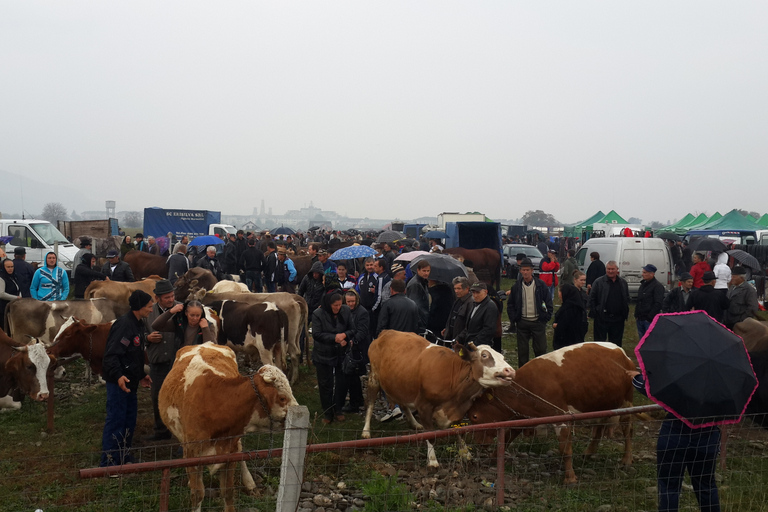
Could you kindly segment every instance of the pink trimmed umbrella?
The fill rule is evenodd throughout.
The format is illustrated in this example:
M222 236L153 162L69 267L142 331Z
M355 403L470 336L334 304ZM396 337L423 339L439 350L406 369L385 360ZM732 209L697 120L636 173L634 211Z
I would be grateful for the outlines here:
M634 349L645 379L647 396L692 428L739 422L758 384L743 340L703 311L688 312L657 315L646 334Z

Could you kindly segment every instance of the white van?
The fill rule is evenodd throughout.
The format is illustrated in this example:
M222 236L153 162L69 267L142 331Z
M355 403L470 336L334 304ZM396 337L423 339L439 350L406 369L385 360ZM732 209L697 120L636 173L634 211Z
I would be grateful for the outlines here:
M29 219L24 220L14 219L0 219L0 236L4 237L8 236L12 237L5 247L8 258L13 258L13 252L16 247L24 247L26 251L26 262L37 262L43 265L45 256L48 252L54 251L58 241L58 265L70 274L73 267L73 260L80 249L68 241L62 233L48 221Z
M599 253L601 262L616 261L619 267L619 274L627 281L630 295L633 298L637 296L637 292L642 280L642 267L648 264L657 266L656 279L664 285L666 292L672 290L676 282L671 254L664 239L654 238L610 237L612 238L593 238L586 241L579 250L575 257L581 270L585 273L591 262L590 253L595 252Z

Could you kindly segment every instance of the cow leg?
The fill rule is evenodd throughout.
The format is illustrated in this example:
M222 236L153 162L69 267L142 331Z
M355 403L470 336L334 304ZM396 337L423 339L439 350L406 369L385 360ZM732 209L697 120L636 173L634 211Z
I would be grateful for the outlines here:
M225 464L219 476L220 486L221 493L225 503L224 512L236 512L234 504L234 474L237 463L231 462L226 464Z
M593 429L593 433L591 441L585 453L587 455L592 455L596 453L601 439L603 435L605 428L605 424L600 424L594 425Z
M362 438L366 439L370 439L370 427L373 410L375 403L378 398L380 390L380 384L374 370L372 369L369 376L367 387L366 411L364 428L362 434Z
M195 512L201 512L202 508L202 504L204 497L203 470L202 466L196 466L192 467L188 467L187 472L189 479L189 484L191 491L191 504Z
M246 461L242 460L240 465L241 469L241 478L243 486L246 488L249 494L254 494L256 486L255 482L247 466ZM238 452L241 452L243 450L242 445L242 441L239 439L237 447Z
M632 464L632 448L633 426L633 417L630 415L625 415L620 417L619 421L621 425L624 436L624 454L621 461L622 465L629 466Z
M424 430L424 428L414 417L411 411L407 406L400 406L404 413L406 418L409 423L414 429L419 430Z
M565 478L564 482L566 485L578 483L572 464L572 430L570 425L565 425L560 427L556 427L556 431L558 435L559 443L559 450L562 457L565 470Z
M427 456L428 462L427 466L435 468L439 467L439 464L437 460L433 444L429 441L426 441L427 445Z

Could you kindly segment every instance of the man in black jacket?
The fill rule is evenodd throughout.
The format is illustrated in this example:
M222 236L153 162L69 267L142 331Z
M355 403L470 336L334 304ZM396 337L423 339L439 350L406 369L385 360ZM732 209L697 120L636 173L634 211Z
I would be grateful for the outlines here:
M389 300L385 302L381 308L376 333L377 337L384 329L390 329L405 332L412 332L418 334L419 322L419 310L415 302L405 295L406 287L405 282L400 280L392 280L390 287L391 296Z
M496 332L499 310L495 304L488 295L487 285L481 282L477 282L472 285L470 289L474 303L467 322L465 329L456 337L456 341L463 343L467 341L473 342L477 345L485 344L493 347L494 336Z
M680 273L680 285L671 291L665 298L663 302L662 309L662 313L671 313L687 311L691 309L690 305L693 285L693 277L687 272Z
M465 277L457 277L453 279L453 286L456 299L452 306L445 329L442 330L441 335L445 340L452 340L465 329L467 321L474 305L469 289L469 280Z
M614 261L609 261L606 265L606 275L596 279L593 283L590 294L590 309L589 316L594 319L594 341L608 341L621 347L623 338L625 322L629 313L629 297L628 286L625 280L619 276L618 264Z
M32 280L35 272L30 264L25 261L26 255L26 249L23 247L14 247L14 273L16 274L19 291L23 298L30 298L31 294L30 289Z
M702 310L719 322L724 323L726 312L729 307L729 300L726 295L714 288L716 277L715 273L711 271L704 272L702 279L704 283L700 288L694 289L691 295L690 304L692 310Z
M276 275L278 264L276 250L276 244L273 240L266 243L266 249L264 269L264 279L267 292L271 293L276 292Z
M239 268L244 272L246 284L251 292L262 293L262 279L261 275L265 262L264 254L257 248L255 239L249 239L247 243L247 248L240 257Z
M196 266L211 271L218 281L226 279L225 274L219 261L216 257L216 248L212 245L207 247L205 255L197 261Z
M104 467L134 462L130 453L137 417L137 392L140 384L144 387L149 387L150 382L149 377L144 375L144 351L146 339L146 329L142 319L151 314L153 303L150 295L140 290L136 290L130 295L129 302L131 311L114 322L110 330L103 359L103 376L106 383L107 400L106 409L107 413L102 440L102 453L100 466Z
M125 282L134 282L135 280L133 273L129 265L125 262L120 260L118 250L110 250L107 254L108 261L102 266L102 273L112 281Z
M237 250L236 235L232 233L228 233L228 241L225 246L223 253L223 262L222 264L224 272L231 274L239 274L238 257Z
M553 313L553 302L547 285L540 279L533 277L533 264L529 258L525 258L520 264L520 273L522 278L515 283L508 294L508 304L507 309L510 322L516 326L517 338L518 364L521 368L529 359L529 341L536 357L546 353L546 325Z
M638 332L638 339L642 339L656 315L661 313L664 299L664 287L659 281L655 279L656 266L652 264L648 264L642 268L642 275L643 281L640 285L638 292L637 302L634 315Z
M586 272L586 279L587 293L589 293L595 280L605 275L606 271L605 264L600 260L600 256L598 252L592 252L590 255L591 262Z
M419 311L419 323L418 328L420 333L427 329L429 322L429 294L428 281L431 270L430 264L425 260L420 260L416 265L416 273L407 284L406 291L407 297L414 301L418 307Z

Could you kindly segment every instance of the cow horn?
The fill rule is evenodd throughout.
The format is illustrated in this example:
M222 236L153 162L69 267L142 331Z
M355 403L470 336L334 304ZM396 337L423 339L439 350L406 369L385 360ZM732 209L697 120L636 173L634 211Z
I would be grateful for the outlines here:
M470 351L474 351L478 349L477 348L474 343L475 342L469 342L467 345L467 346Z

